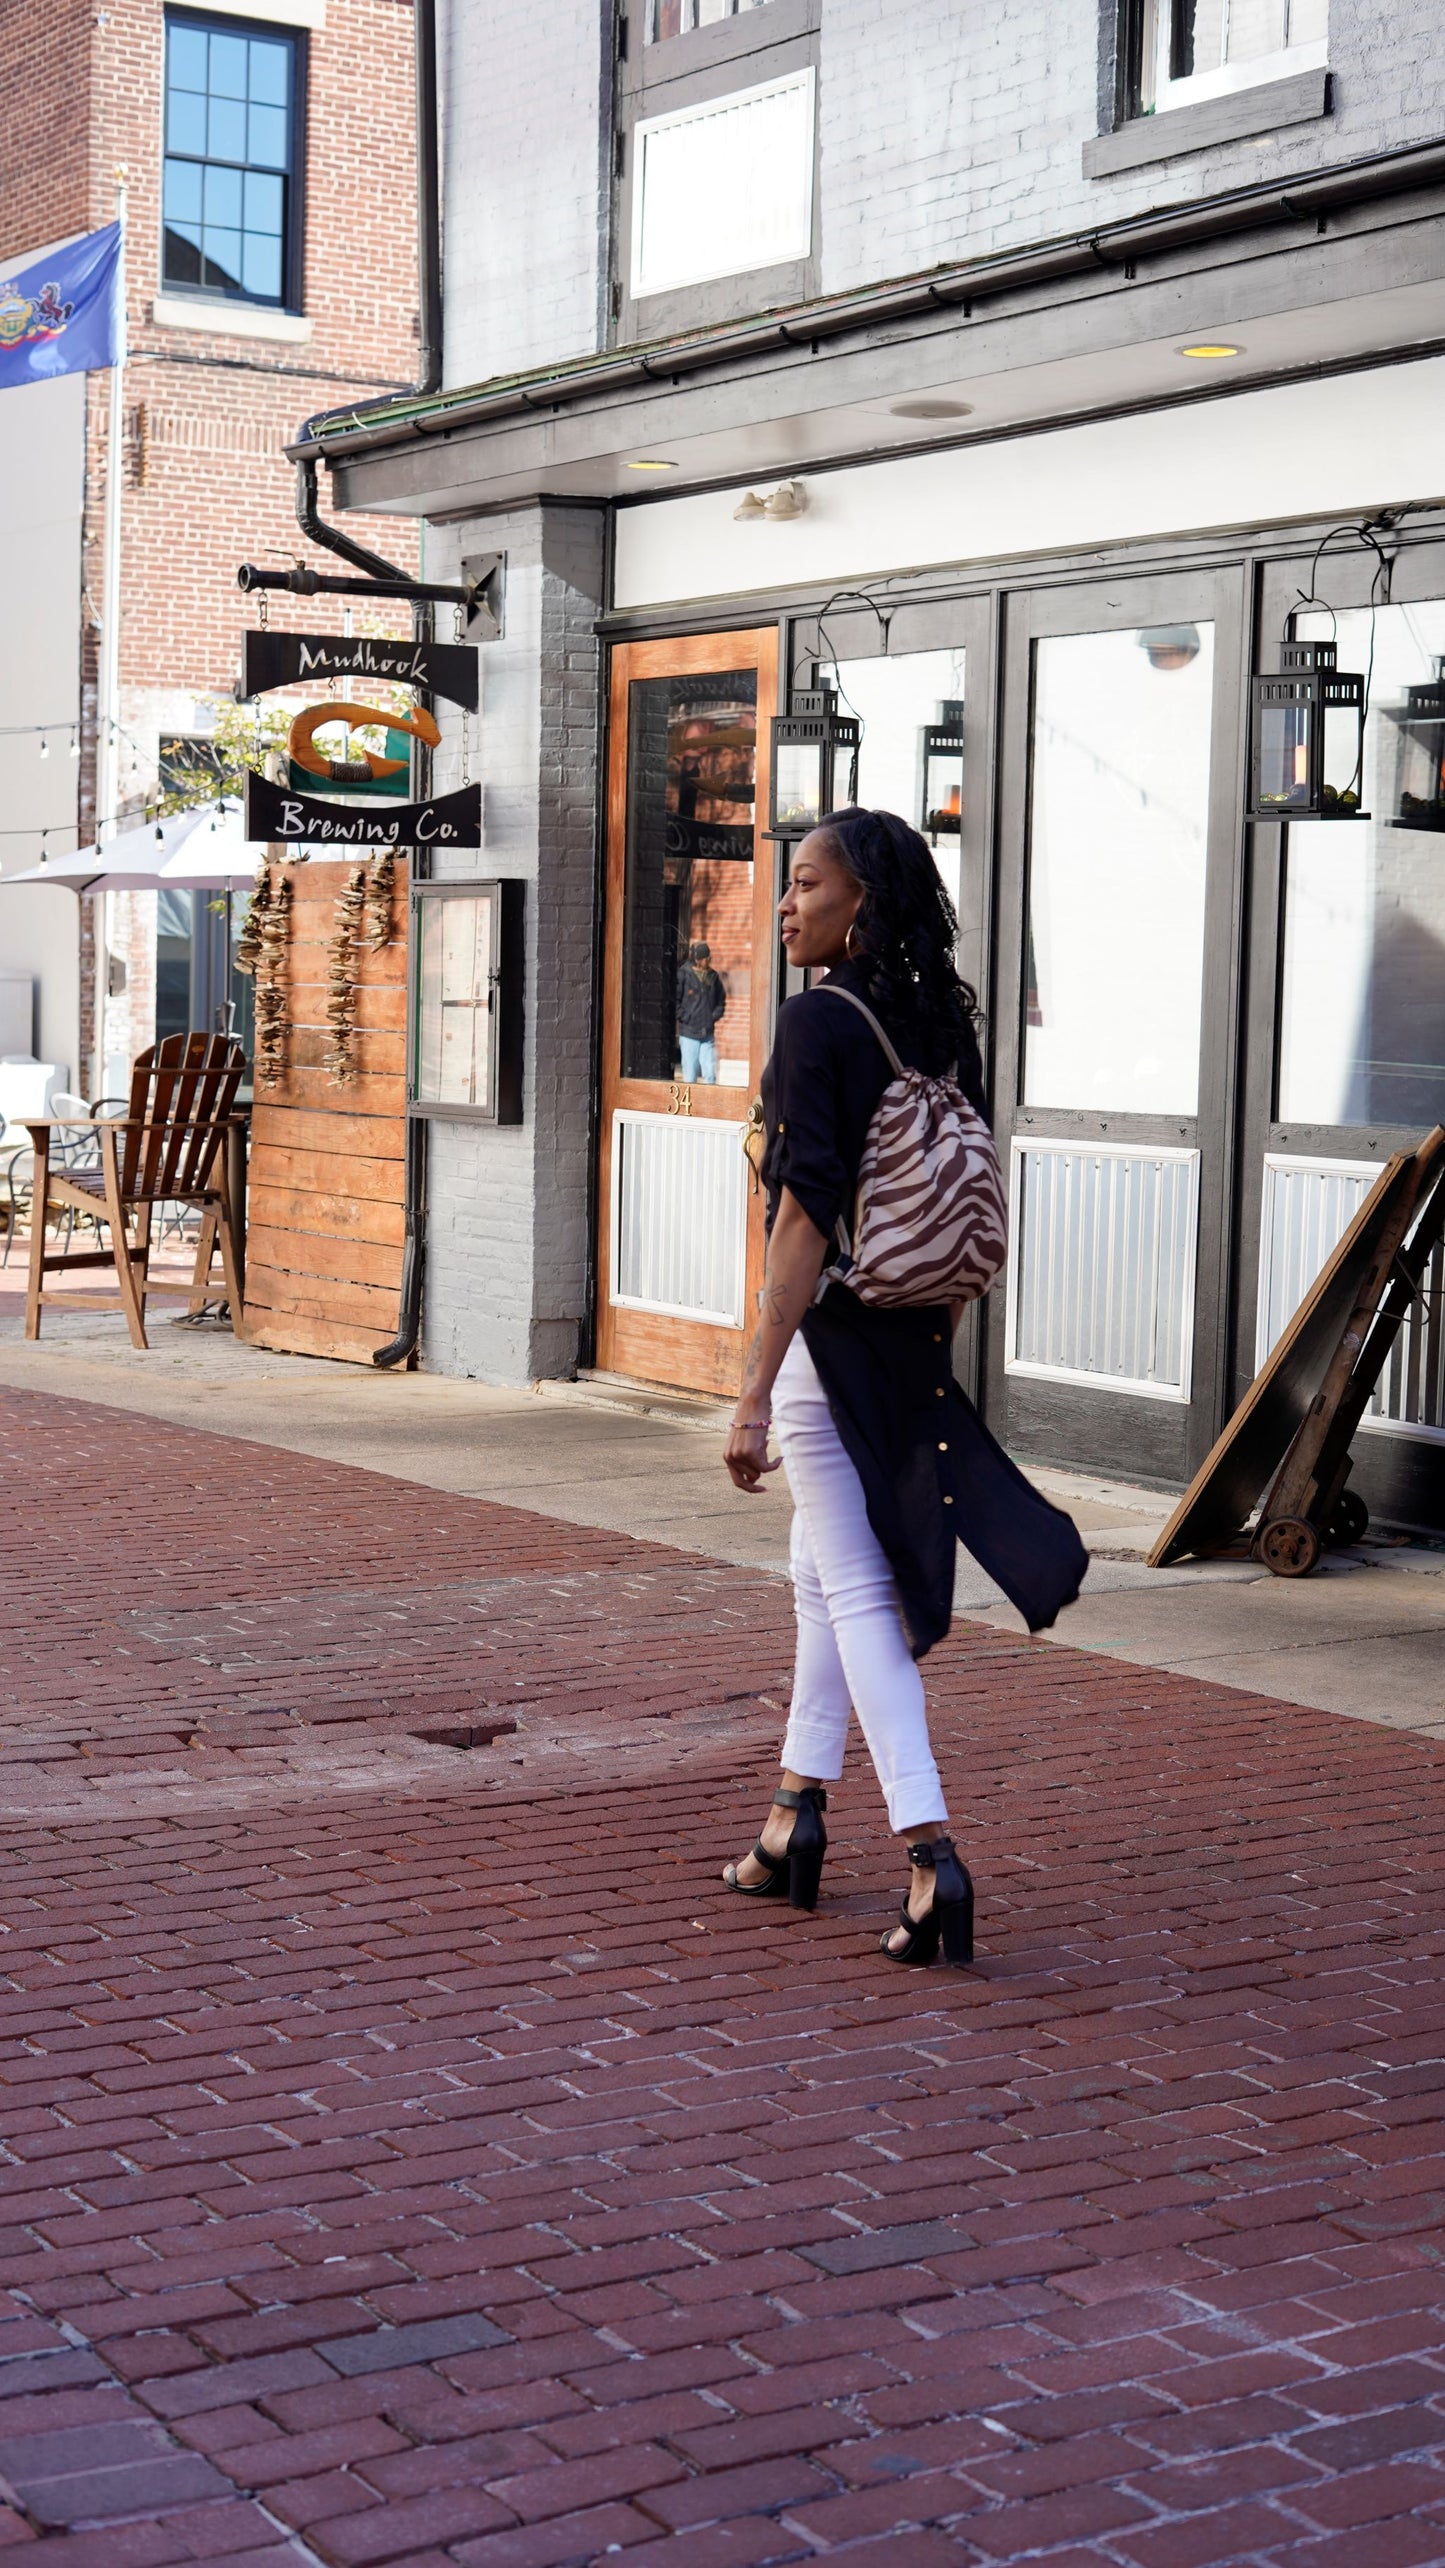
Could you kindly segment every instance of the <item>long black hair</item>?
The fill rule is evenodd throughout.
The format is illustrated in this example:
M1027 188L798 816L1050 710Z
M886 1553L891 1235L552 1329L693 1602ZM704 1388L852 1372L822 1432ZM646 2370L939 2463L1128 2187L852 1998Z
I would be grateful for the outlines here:
M954 957L958 919L929 849L921 835L896 814L850 806L824 816L817 828L828 836L836 856L863 888L863 903L850 934L850 953L867 968L869 993L894 1032L911 1037L925 1070L934 1075L977 1062L977 993L959 976Z

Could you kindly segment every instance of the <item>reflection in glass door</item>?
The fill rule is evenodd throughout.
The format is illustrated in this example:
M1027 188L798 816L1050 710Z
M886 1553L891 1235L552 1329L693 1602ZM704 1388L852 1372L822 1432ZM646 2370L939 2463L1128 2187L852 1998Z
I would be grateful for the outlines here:
M1335 639L1340 667L1368 674L1360 821L1297 822L1256 832L1260 962L1244 1192L1246 1218L1240 1363L1243 1378L1265 1359L1392 1152L1413 1147L1445 1114L1445 565L1434 545L1401 556L1392 603L1346 605L1353 565L1337 572L1338 612L1286 617L1301 583L1298 565L1280 564L1265 599L1265 630L1290 629L1299 640ZM1445 1522L1445 1253L1437 1253L1391 1353L1355 1446L1351 1485L1376 1515L1438 1526ZM1278 1027L1266 1018L1274 937L1278 936Z
M998 1123L1010 1153L1011 1257L993 1362L994 1391L1021 1446L1163 1477L1184 1477L1213 1431L1222 1315L1218 1306L1218 1227L1223 1218L1227 1062L1228 914L1232 759L1218 756L1233 669L1221 670L1220 628L1231 607L1221 581L1122 584L1117 590L1021 600L1008 675L1005 831L1012 878L1001 957ZM1201 1239L1210 1226L1210 1307L1201 1303Z
M742 1145L772 1026L774 871L772 845L757 834L766 812L768 723L775 705L776 633L769 631L627 646L614 654L604 1006L598 1329L598 1365L653 1381L724 1392L734 1387L761 1263L761 1199Z

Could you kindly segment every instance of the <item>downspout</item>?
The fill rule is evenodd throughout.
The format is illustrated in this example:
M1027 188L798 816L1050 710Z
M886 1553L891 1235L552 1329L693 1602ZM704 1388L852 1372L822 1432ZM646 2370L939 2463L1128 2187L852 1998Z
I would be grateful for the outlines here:
M414 23L418 221L418 288L420 343L420 394L441 390L443 332L441 215L436 18L435 0L414 0Z

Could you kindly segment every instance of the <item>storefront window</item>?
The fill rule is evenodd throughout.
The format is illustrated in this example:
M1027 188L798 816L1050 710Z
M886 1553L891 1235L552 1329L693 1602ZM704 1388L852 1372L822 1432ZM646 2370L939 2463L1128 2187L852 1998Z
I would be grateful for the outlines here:
M1428 1127L1445 1116L1445 844L1439 800L1445 727L1419 710L1419 691L1431 690L1445 646L1445 601L1342 612L1336 632L1340 665L1370 671L1362 798L1368 821L1291 824L1286 843L1285 930L1277 1113L1280 1120L1327 1125L1395 1124ZM1332 618L1312 614L1296 620L1299 639L1331 639Z
M1198 1095L1213 659L1213 626L1186 624L1045 638L1036 645L1023 1096L1025 1104L1100 1111L1194 1114Z
M630 688L621 1072L623 1078L746 1086L749 1075L757 693L755 670L637 679Z
M926 756L926 733L944 728L950 706L961 708L965 690L965 655L962 648L864 659L822 668L821 683L837 688L845 709L855 711L864 728L858 756L857 800L861 806L895 812L925 833L956 911L959 905L963 783L962 761Z

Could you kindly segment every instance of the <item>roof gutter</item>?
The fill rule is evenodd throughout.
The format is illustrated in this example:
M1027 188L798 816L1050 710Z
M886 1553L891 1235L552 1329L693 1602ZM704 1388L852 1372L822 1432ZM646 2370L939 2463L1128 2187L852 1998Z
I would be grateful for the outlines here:
M673 385L688 375L789 351L814 353L822 341L957 309L995 297L1131 264L1272 224L1320 227L1326 215L1407 192L1445 184L1445 141L1376 155L1285 184L1269 183L1083 232L1005 257L978 261L796 307L673 341L663 341L425 401L407 395L378 406L317 414L286 452L294 459L367 453L508 419L546 415L591 398L652 385Z

